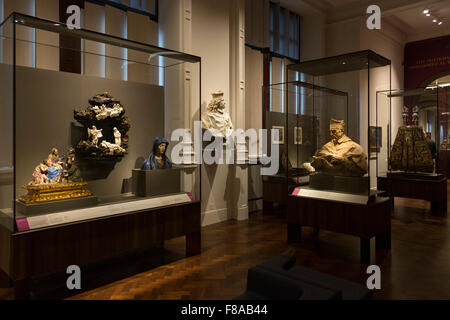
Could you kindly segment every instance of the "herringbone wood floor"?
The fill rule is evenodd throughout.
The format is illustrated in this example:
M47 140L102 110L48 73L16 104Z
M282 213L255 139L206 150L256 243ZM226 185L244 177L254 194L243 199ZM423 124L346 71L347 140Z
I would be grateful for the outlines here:
M293 247L297 254L297 264L364 284L367 277L366 266L359 264L359 238L321 231L318 243L313 242L312 229L304 228L304 240L302 244L291 246L286 243L286 226L282 214L268 216L258 212L250 215L249 221L228 221L203 228L202 237L203 251L201 255L186 258L184 254L184 239L180 238L165 242L164 248L155 248L82 268L82 291L75 295L65 288L66 274L53 275L33 281L34 298L105 299L230 299L245 291L247 268ZM424 201L405 199L396 199L392 222L392 251L380 251L373 259L382 269L382 289L375 292L374 299L450 299L450 232L447 219L429 215L429 204ZM12 289L0 289L0 299L12 299Z

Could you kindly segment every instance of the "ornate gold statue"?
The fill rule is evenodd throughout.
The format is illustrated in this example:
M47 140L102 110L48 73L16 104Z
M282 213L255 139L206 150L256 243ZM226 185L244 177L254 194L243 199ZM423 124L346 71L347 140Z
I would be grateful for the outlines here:
M312 165L316 171L341 176L351 176L360 177L365 175L368 169L367 156L361 146L353 141L344 134L344 130L345 122L342 120L330 119L330 133L332 140L324 145L313 157Z
M82 181L80 171L75 163L75 150L71 147L69 150L68 155L65 161L59 157L57 148L52 148L51 152L47 158L42 161L38 166L36 166L32 175L32 181L22 188L28 191L27 195L19 197L19 201L26 204L40 203L44 202L71 199L85 197L92 195L90 191L86 189L88 183Z
M407 125L407 117L403 116L404 125L399 128L392 149L390 162L392 170L399 170L409 172L433 172L434 168L434 164L429 146L427 144L423 130L418 124L419 121L418 114L419 109L416 105L413 110L413 125ZM404 115L408 109L404 106Z

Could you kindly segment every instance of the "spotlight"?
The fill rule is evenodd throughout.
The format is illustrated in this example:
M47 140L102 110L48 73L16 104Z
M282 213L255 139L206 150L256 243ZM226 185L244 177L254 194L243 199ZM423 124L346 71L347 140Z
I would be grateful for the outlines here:
M428 13L425 15L429 17L430 15L430 13Z
M438 25L442 25L443 22L441 20L438 24Z
M424 14L428 14L429 12L428 8L427 10L426 8L423 12Z
M432 21L435 23L437 22L437 19L434 18Z

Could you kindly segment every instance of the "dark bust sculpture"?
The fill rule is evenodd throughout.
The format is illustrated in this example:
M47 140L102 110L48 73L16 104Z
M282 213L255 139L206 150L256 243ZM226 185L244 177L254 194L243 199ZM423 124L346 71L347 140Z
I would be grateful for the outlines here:
M169 144L167 140L163 138L158 137L155 138L152 151L149 156L144 162L141 168L143 170L149 170L168 169L172 168L172 163L166 155L167 148Z

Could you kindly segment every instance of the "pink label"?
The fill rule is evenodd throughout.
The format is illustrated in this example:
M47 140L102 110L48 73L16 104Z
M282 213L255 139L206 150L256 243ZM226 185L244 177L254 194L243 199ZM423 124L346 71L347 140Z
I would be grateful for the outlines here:
M30 229L27 219L28 218L22 218L20 219L16 219L16 223L18 228L18 231L23 232L21 231L26 231Z
M186 193L189 197L191 200L192 201L194 201L195 200L193 196L189 191L188 193Z
M295 188L293 192L292 191L292 195L297 196L300 192L300 188Z

